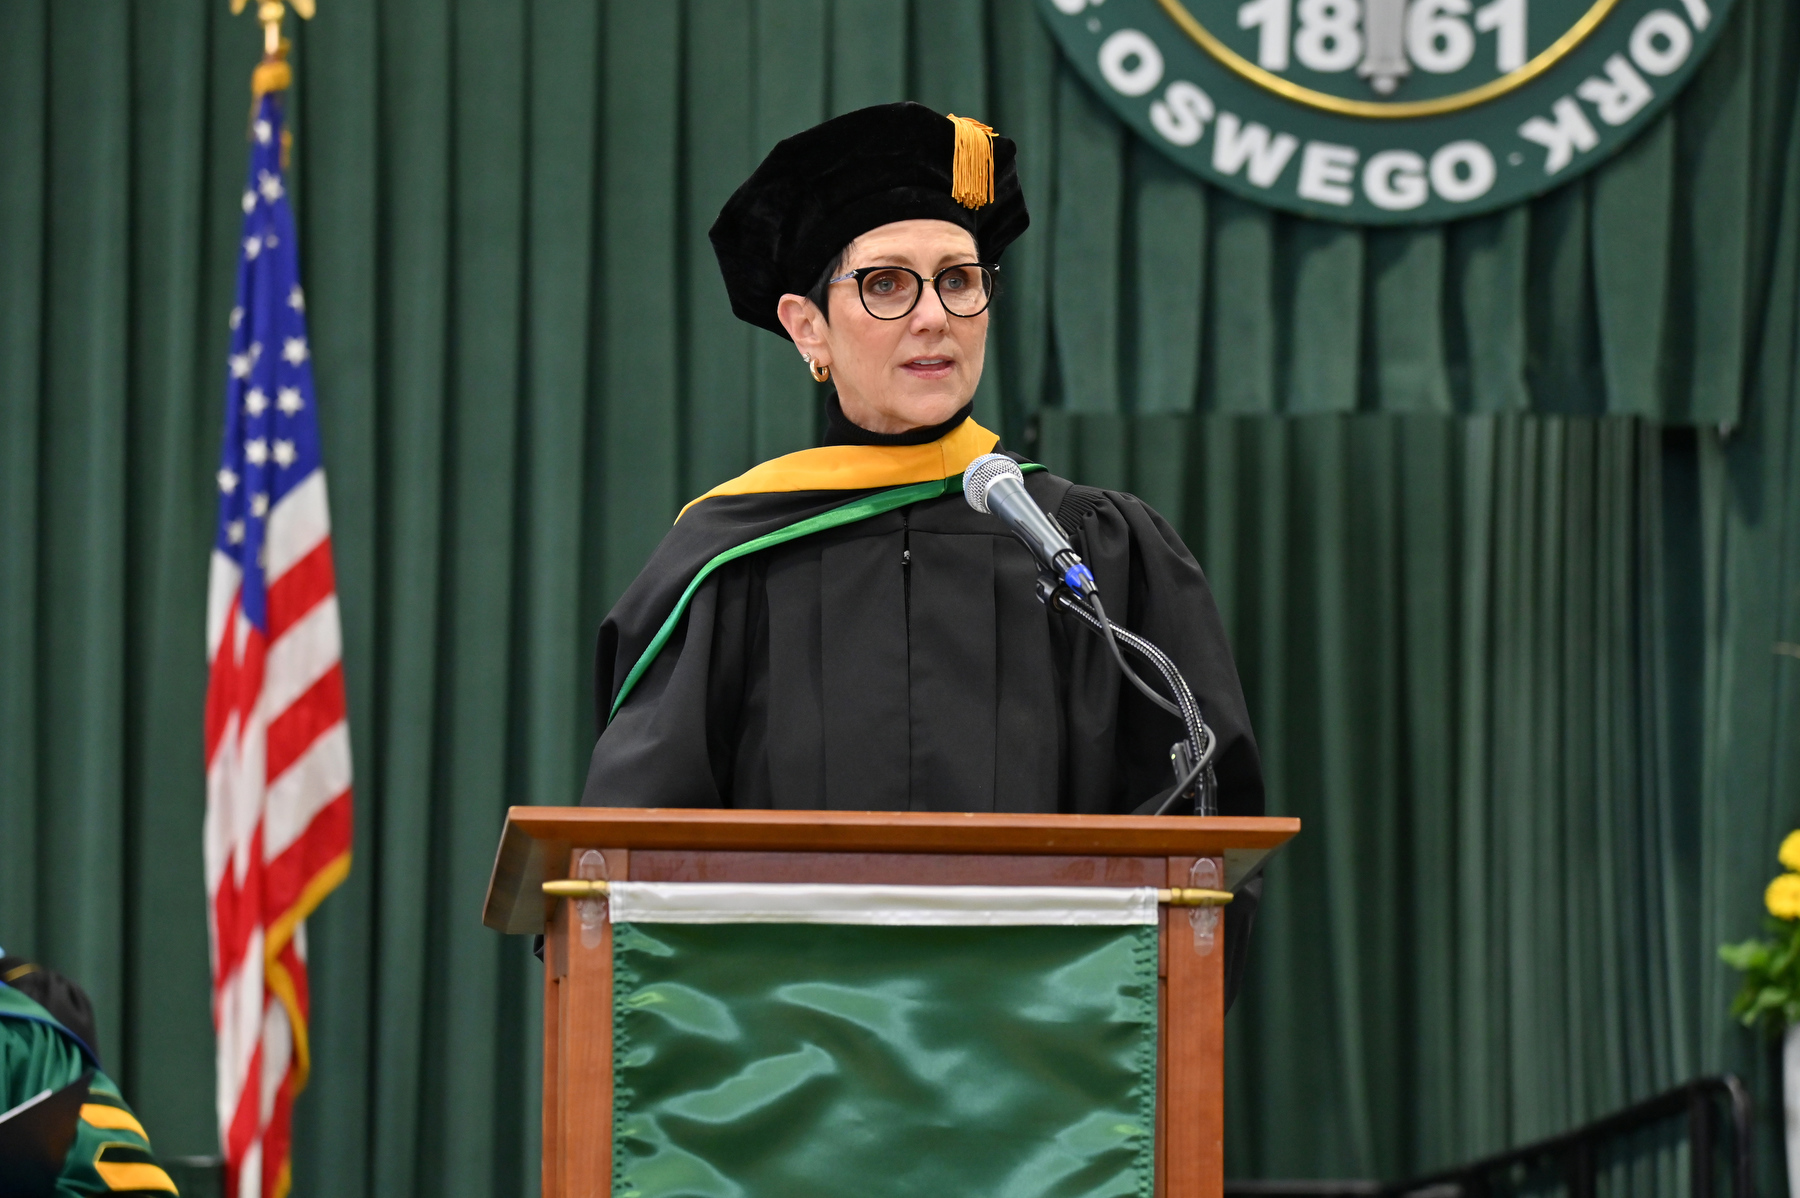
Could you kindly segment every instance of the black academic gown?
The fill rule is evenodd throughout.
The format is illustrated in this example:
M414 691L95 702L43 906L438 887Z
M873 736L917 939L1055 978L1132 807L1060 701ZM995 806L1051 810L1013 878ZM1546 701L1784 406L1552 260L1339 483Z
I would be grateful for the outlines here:
M592 806L1130 814L1173 782L1169 751L1183 727L1124 682L1104 642L1072 616L1047 610L1035 596L1035 560L993 517L973 511L959 491L750 554L715 570L695 591L678 625L602 731L593 752L582 803ZM1260 815L1264 805L1260 765L1231 651L1204 575L1171 526L1133 495L1087 487L1039 470L1026 475L1027 490L1058 521L1095 575L1110 616L1165 649L1186 676L1221 747L1215 763L1221 814ZM868 492L812 491L710 497L685 513L604 622L598 649L595 698L603 715L700 565L722 550ZM1227 910L1227 994L1236 994L1261 885L1258 879ZM847 439L834 406L834 433Z

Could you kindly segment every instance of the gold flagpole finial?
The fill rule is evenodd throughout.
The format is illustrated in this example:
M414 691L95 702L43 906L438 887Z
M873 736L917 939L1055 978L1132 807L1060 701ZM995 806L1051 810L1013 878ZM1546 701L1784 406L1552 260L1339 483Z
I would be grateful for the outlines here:
M280 33L287 6L284 0L257 0L257 17L264 30L264 57L253 74L252 86L253 96L258 97L269 92L284 90L291 84L291 70L286 61L287 43ZM316 13L315 0L291 0L293 9L304 19L311 19ZM233 15L241 14L247 5L247 0L230 0Z

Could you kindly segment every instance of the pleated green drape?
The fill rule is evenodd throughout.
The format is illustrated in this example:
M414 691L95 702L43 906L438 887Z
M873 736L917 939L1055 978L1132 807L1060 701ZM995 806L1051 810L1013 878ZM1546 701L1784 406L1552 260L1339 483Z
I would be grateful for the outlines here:
M538 978L525 946L482 930L478 910L504 805L574 801L591 737L591 635L685 497L813 435L817 397L790 348L731 319L704 234L718 205L774 140L834 112L902 96L984 117L1020 141L1035 228L1010 254L981 411L1016 443L1087 482L1133 487L1177 520L1209 569L1231 623L1271 777L1271 809L1305 816L1308 832L1274 871L1249 989L1233 1019L1231 1168L1240 1174L1397 1174L1551 1129L1707 1067L1766 1067L1766 1051L1729 1024L1714 943L1752 931L1777 832L1800 820L1800 419L1796 419L1797 13L1781 0L1742 2L1716 54L1670 114L1609 165L1528 207L1456 226L1373 233L1272 215L1205 188L1135 142L1060 64L1029 0L329 0L297 31L293 175L329 475L357 780L357 851L351 878L311 922L314 1080L298 1110L297 1193L479 1195L535 1190ZM0 943L71 972L95 997L103 1049L166 1155L214 1149L200 852L204 576L255 28L205 0L0 4Z
M1229 602L1241 665L1259 706L1275 792L1319 834L1296 846L1271 874L1256 967L1234 1026L1234 1159L1285 1175L1398 1175L1551 1133L1692 1075L1699 1065L1696 1004L1702 954L1693 905L1701 661L1697 624L1697 503L1693 438L1620 419L1376 417L1206 423L1199 453L1246 462L1210 501L1231 506L1230 523L1204 524L1207 556L1213 530L1247 529L1285 551L1244 554L1212 576Z

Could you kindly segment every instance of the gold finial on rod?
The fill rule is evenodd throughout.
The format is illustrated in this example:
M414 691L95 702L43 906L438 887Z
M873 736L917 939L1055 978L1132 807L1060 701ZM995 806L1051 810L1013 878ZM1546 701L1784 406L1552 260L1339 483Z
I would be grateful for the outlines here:
M281 32L287 6L284 0L258 0L256 14L264 32L264 57L253 75L252 89L255 96L286 89L291 83L291 71L286 61L287 43ZM292 8L304 19L311 19L316 13L315 0L291 0ZM235 15L242 14L249 0L230 0L231 12Z
M608 894L609 886L606 880L567 879L547 881L541 885L544 893L553 897L588 898L604 897Z
M1229 891L1207 888L1184 887L1186 888L1170 888L1158 890L1159 903L1170 906L1183 907L1214 907L1226 905L1233 901L1233 894Z

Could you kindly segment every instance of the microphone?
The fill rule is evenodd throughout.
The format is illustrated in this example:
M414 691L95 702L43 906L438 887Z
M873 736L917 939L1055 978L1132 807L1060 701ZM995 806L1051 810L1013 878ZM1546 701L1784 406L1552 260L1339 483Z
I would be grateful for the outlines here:
M1097 595L1097 587L1091 571L1081 561L1058 525L1032 500L1025 487L1023 473L1011 459L1000 453L991 453L975 459L965 471L963 487L966 500L975 511L996 516L1024 543L1045 570L1062 580L1071 590L1083 595Z

